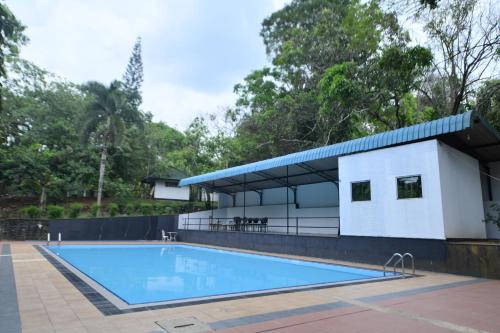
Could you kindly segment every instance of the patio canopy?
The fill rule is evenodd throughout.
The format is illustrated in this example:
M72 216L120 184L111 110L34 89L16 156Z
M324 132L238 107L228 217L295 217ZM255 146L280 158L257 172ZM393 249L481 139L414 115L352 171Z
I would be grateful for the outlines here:
M338 182L338 157L363 152L433 139L438 139L449 145L474 157L482 163L500 161L500 134L476 112L471 111L465 113L386 132L344 142L234 167L187 178L181 180L179 186L197 185L212 191L228 194L245 191L257 191L271 188L286 187L330 181Z

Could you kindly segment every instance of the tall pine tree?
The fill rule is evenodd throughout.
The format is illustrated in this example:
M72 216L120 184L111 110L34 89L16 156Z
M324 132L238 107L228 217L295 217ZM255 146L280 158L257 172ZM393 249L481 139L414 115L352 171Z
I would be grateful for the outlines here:
M142 52L141 37L138 37L135 44L124 75L123 78L124 87L128 93L128 99L131 106L138 110L141 103L142 103L141 88L143 80L143 73Z

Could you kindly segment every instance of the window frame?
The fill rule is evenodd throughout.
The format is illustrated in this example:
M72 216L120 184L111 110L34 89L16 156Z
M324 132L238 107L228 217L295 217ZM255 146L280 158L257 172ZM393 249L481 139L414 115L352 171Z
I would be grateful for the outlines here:
M423 186L422 175L420 174L414 174L412 175L400 176L396 176L396 199L399 200L403 200L422 199L423 197ZM420 196L416 197L410 197L400 198L399 192L399 188L398 183L399 185L399 180L405 178L410 178L412 177L418 177L420 181Z
M351 184L351 202L366 202L371 201L372 197L371 196L371 180L367 179L368 180L354 181L353 181L349 184ZM354 200L353 195L353 185L357 184L361 184L359 183L368 183L369 185L369 199L361 200Z

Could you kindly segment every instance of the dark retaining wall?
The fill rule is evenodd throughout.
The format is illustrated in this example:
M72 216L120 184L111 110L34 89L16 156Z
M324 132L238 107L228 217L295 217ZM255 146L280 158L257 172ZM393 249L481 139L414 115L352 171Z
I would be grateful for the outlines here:
M0 218L0 239L7 240L42 240L46 239L47 235L48 225L48 221L44 219L4 219Z
M217 232L190 230L178 230L178 239L182 241L203 244L269 252L348 261L373 264L382 266L393 253L398 252L402 254L406 252L412 253L415 258L415 265L417 269L466 275L488 278L500 279L500 242L488 241L453 241L422 239L346 236L338 238L328 237L284 235L257 233Z
M285 235L258 233L218 232L187 230L178 230L178 239L187 242L261 251L340 260L382 265L396 252L403 253L408 252L412 253L416 260L415 264L417 268L436 271L445 271L446 251L447 251L446 242L441 240L371 237L343 236L339 238L329 237Z
M446 271L450 273L470 275L487 278L491 278L500 279L500 243L483 241L477 242L472 241L452 242L451 241L447 243L447 252Z
M170 231L175 231L177 228L178 215L169 215L167 216L152 216L118 217L90 218L80 219L61 219L49 221L49 230L52 240L57 240L58 232L62 233L63 240L157 240L161 239L161 230Z

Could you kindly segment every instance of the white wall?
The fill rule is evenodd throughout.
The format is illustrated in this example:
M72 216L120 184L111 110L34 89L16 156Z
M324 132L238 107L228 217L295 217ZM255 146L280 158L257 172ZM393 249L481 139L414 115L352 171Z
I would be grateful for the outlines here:
M479 167L479 161L443 143L439 143L438 148L439 166L443 212L443 216L446 238L486 238L486 226L484 222L484 209Z
M297 209L294 204L288 204L289 214L289 233L296 234L296 218L298 218L299 230L300 234L311 234L336 235L339 222L338 215L339 217L338 207L310 208ZM286 233L286 227L276 227L286 225L286 205L270 205L245 207L245 215L248 217L253 217L257 218L268 217L269 232L273 232ZM183 229L188 217L190 220L190 224L202 222L201 230L208 230L208 219L211 215L212 211L203 211L189 214L181 214L179 217L179 229ZM243 207L230 207L213 210L213 218L223 221L233 220L235 216L243 217ZM322 227L332 227L330 228L307 228L307 226ZM199 229L198 226L191 226L190 229ZM196 218L202 218L201 222Z
M445 239L442 210L437 147L437 140L423 142L346 156L339 158L341 234L345 235ZM397 199L396 177L412 175L421 175L423 197L412 199ZM371 201L351 202L351 182L370 180L371 184Z
M189 187L182 187L184 188L165 186L165 181L156 181L154 189L154 198L157 199L183 200L189 200Z
M302 185L297 187L297 205L301 208L337 207L339 203L338 190L335 184L331 182ZM286 192L285 188L263 189L263 197L262 199L263 205L282 205L286 204ZM248 191L245 195L246 206L258 206L260 203L259 195L253 191ZM233 201L232 196L220 193L219 196L219 208L226 208L233 207ZM243 206L243 192L236 193L236 206L239 207ZM294 193L290 188L288 191L288 203L294 203Z

